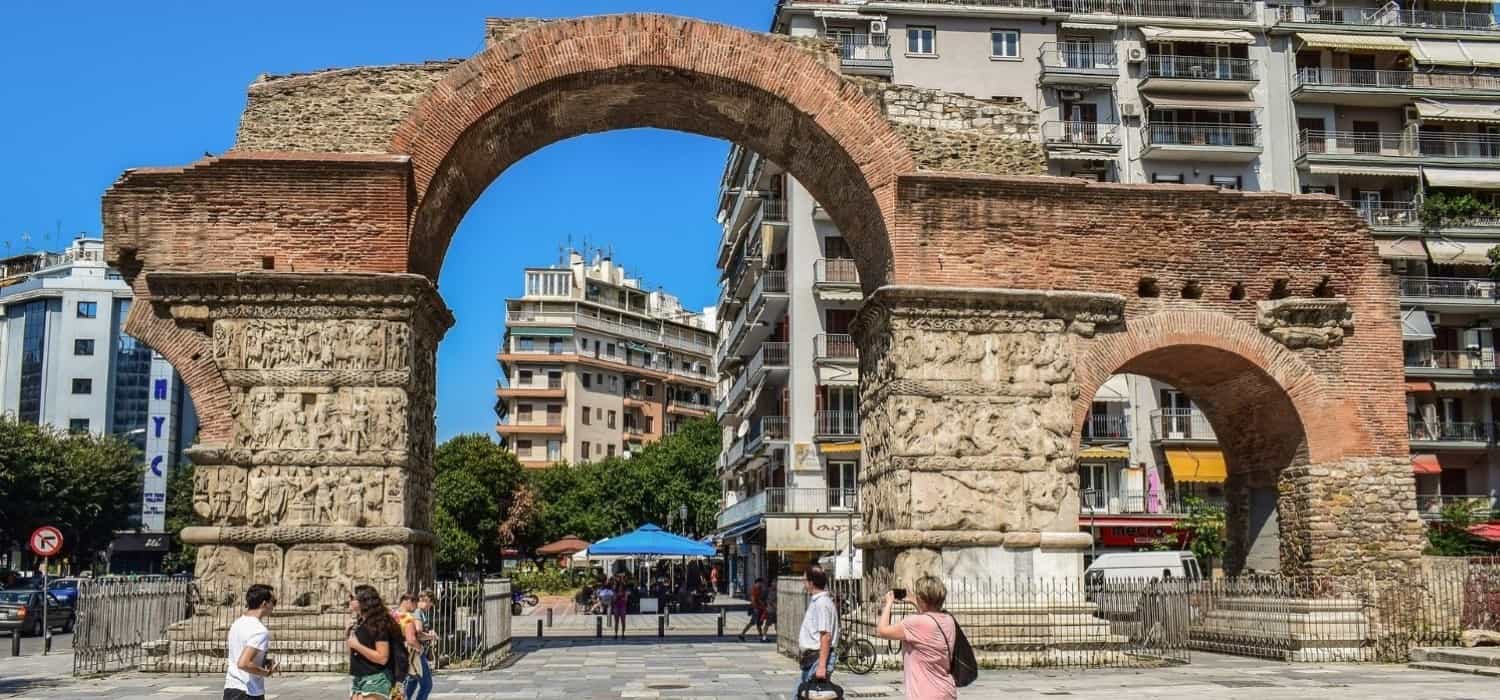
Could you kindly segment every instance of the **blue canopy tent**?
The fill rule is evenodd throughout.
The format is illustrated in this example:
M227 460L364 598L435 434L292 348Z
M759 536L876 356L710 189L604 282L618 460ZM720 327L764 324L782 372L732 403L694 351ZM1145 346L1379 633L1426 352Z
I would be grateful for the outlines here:
M587 549L589 557L712 557L717 553L714 547L692 539L662 531L658 526L648 523L629 533L597 542Z

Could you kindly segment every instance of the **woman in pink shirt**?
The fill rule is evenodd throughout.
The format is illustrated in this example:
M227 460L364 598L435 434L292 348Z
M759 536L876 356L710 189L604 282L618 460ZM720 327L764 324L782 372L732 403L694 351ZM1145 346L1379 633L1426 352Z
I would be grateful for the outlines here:
M917 579L910 592L918 613L903 618L899 624L891 625L891 610L898 597L895 591L886 594L877 630L879 638L902 641L905 694L909 700L954 700L958 697L955 682L950 672L952 646L956 625L952 616L941 611L946 597L946 590L942 582L933 577L925 576Z

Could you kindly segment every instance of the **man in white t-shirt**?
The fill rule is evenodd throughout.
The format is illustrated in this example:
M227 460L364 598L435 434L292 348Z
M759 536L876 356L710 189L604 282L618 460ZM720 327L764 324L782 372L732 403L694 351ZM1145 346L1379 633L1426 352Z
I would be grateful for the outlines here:
M223 695L224 700L265 700L265 678L273 674L273 663L265 658L271 638L264 621L271 613L277 603L271 586L256 583L248 589L246 596L246 611L230 627L227 638L228 656Z

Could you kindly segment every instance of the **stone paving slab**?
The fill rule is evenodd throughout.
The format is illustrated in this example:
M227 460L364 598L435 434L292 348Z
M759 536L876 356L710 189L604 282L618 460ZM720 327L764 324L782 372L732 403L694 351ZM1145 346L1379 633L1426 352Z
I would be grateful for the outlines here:
M490 672L456 671L438 673L433 700L688 698L704 700L780 700L788 697L797 672L791 661L776 654L769 644L670 639L640 639L624 642L581 640L516 640L516 653L504 668ZM1189 665L1152 669L1030 670L984 671L978 684L961 692L963 698L1122 700L1126 698L1160 698L1164 700L1218 700L1225 697L1255 700L1382 700L1388 698L1416 700L1500 700L1500 683L1493 678L1413 669L1397 665L1302 665L1197 653ZM136 700L205 700L221 697L220 675L178 676L124 674L94 679L70 678L71 656L65 653L42 657L0 658L0 698L60 698ZM345 696L347 680L341 676L320 675L271 678L269 697L275 700L336 700ZM835 675L851 698L903 698L899 672L881 672L867 676Z

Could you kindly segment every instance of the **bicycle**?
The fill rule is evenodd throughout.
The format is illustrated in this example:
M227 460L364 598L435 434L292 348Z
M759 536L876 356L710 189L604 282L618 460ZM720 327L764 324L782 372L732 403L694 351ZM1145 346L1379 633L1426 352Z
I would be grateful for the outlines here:
M841 637L836 647L836 657L837 663L856 675L864 675L873 671L877 661L877 651L872 642L862 637L847 638Z

